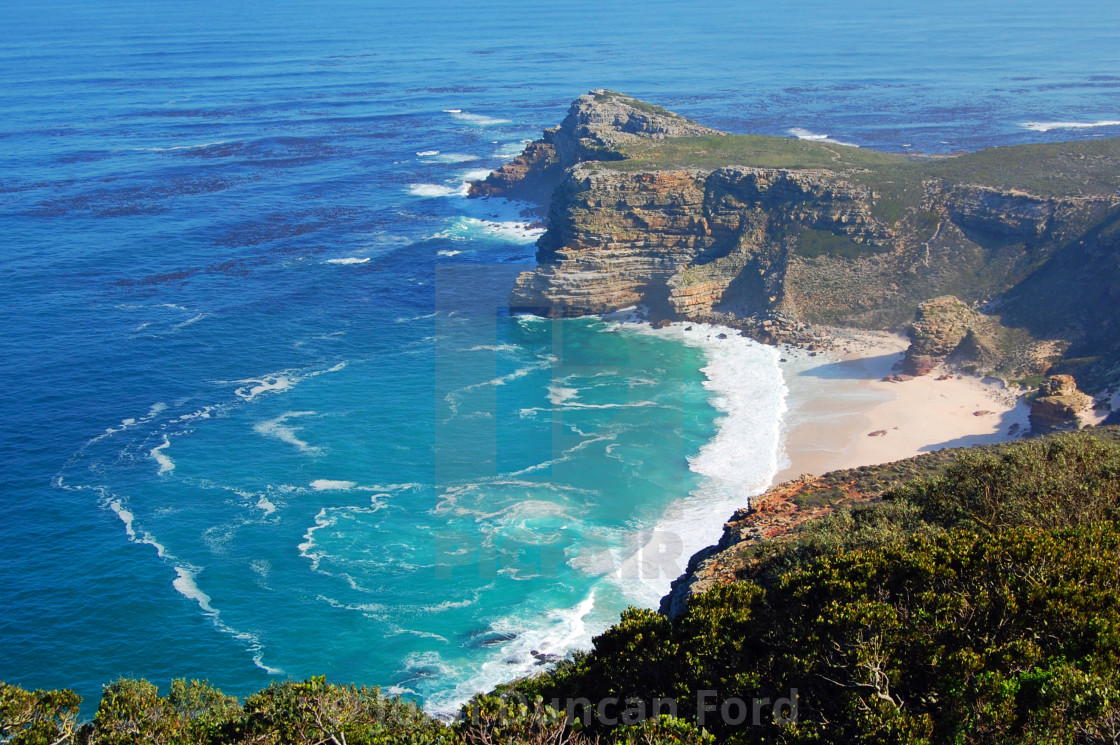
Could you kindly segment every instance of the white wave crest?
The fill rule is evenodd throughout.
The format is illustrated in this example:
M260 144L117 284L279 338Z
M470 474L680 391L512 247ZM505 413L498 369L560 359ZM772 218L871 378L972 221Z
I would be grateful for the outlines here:
M1039 132L1047 132L1058 129L1088 129L1102 127L1120 127L1120 120L1102 120L1094 122L1060 121L1034 121L1021 123L1021 126L1026 129Z
M691 471L705 477L698 489L671 504L645 542L639 541L633 554L623 558L620 577L638 577L618 583L623 593L644 606L655 607L692 554L719 540L723 521L750 498L764 491L780 468L783 416L786 411L787 389L778 364L778 351L741 336L736 330L696 323L687 332L683 323L656 330L645 324L621 324L623 328L677 340L703 350L706 359L704 387L710 392L710 404L719 412L716 435L688 460ZM642 563L671 550L679 563L661 561L659 570L650 573Z
M453 164L471 162L480 159L479 156L465 153L440 153L437 151L425 157L425 162L434 163L438 163Z
M526 245L534 243L544 232L544 228L534 227L526 221L495 221L469 217L459 217L445 230L437 233L432 237L459 241L479 238L494 239L518 245Z
M495 645L485 661L476 667L474 675L456 684L453 688L438 691L426 698L425 709L431 714L445 720L453 718L464 703L477 693L490 690L503 683L538 672L546 660L562 658L572 651L589 647L593 633L600 631L606 619L593 619L595 608L595 594L593 590L585 599L572 607L555 609L543 614L511 615L495 621L490 630L501 637L508 637L509 641ZM452 669L443 672L447 666L437 652L425 652L406 660L410 669L429 669L440 671L443 680L454 680L462 671Z
M467 196L469 189L469 185L465 183L461 183L456 186L451 186L436 184L417 183L409 185L409 193L415 196L427 198L448 197L463 197Z
M310 482L309 486L316 491L334 491L338 490L343 491L352 489L357 486L356 482L345 480L317 479Z
M456 119L475 126L491 126L501 124L509 123L510 119L497 118L484 115L468 113L458 109L443 110L450 114Z
M859 147L859 145L834 139L826 134L816 134L807 129L799 127L794 127L787 130L787 132L798 139L851 147Z

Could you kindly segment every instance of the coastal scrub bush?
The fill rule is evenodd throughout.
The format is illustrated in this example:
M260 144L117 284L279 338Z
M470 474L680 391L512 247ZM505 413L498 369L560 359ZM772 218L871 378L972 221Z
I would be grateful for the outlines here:
M329 684L321 675L301 682L275 683L248 698L244 704L243 742L283 745L319 744L346 745L434 745L451 741L450 730L414 705L396 698L385 698L377 688Z
M683 703L696 702L701 691L714 691L716 707L732 699L770 702L786 696L796 700L797 721L786 721L766 706L757 722L733 723L711 716L702 724L722 743L887 743L1090 742L1120 723L1120 531L1110 521L1049 530L1019 526L999 532L943 531L876 548L840 552L811 559L767 589L747 581L721 586L692 599L682 617L672 620L644 611L629 611L623 623L595 639L592 653L531 684L548 699L652 699L668 695L682 704L677 716L698 725L698 709ZM593 722L607 740L621 733Z
M0 682L0 743L15 745L51 745L55 743L72 742L75 734L81 697L72 690L36 690L31 692L4 682Z
M887 493L888 498L907 501L918 506L925 521L948 527L959 526L974 530L991 531L1014 526L1030 525L1056 527L1081 525L1104 519L1115 519L1120 511L1120 446L1083 432L1056 438L1020 443L1001 452L966 452L939 476L909 482Z

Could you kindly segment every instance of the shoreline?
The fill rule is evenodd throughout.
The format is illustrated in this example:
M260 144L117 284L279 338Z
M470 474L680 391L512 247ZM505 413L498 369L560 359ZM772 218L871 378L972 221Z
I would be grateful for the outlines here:
M1029 431L1028 406L1018 393L1007 389L1002 381L960 374L940 367L921 377L896 376L895 380L884 379L896 375L907 344L906 338L898 334L844 330L831 351L806 359L803 353L784 353L783 371L789 391L790 410L781 440L786 462L773 477L770 488L807 474L818 476L830 471L882 464L945 448L994 443L1015 439Z

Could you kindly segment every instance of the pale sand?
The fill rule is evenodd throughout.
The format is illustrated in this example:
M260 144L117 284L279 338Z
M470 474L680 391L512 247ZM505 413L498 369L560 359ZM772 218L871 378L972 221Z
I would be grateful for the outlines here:
M1023 435L1029 427L1025 402L999 382L954 374L949 379L936 380L948 371L941 370L900 382L886 382L881 379L896 372L908 340L897 334L858 334L840 345L840 351L809 357L803 352L786 352L783 367L791 394L784 448L790 464L775 476L774 485L807 474L819 475L829 471L890 462L942 448L1001 442Z

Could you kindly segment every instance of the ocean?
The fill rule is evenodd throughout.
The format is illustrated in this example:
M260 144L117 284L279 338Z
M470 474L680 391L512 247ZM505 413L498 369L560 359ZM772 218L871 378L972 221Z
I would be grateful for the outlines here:
M204 679L243 696L273 681L321 674L405 695L446 716L468 697L585 646L629 605L654 607L690 554L718 538L722 522L783 467L782 433L804 393L789 385L779 351L699 325L653 330L625 316L557 321L510 315L505 304L515 275L531 267L539 231L518 204L465 199L465 184L513 157L590 87L618 89L728 131L831 140L884 150L944 153L998 145L1120 135L1120 6L1110 2L1043 3L947 2L920 8L892 3L609 3L275 1L166 3L8 0L0 9L0 267L0 349L5 371L0 408L0 678L27 687L72 687L94 705L102 685L120 676Z

